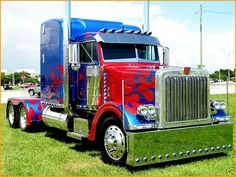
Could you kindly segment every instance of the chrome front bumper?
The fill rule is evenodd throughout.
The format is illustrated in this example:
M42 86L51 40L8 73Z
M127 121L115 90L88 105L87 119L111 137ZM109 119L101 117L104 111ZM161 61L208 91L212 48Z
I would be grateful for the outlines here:
M205 155L218 153L225 152L233 148L232 146L233 140L233 123L221 123L212 125L183 128L170 129L154 131L133 133L127 132L127 142L128 144L127 149L128 153L127 158L127 164L133 166L139 166L144 165L164 162Z

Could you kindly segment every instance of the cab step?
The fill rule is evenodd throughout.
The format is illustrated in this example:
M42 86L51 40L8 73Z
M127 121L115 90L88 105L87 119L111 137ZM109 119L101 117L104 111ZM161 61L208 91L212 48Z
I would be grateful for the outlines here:
M79 118L74 118L74 127L73 132L69 132L68 131L67 136L75 139L81 140L81 138L87 138L89 134L88 135L89 129L89 124L87 119Z
M67 136L71 138L78 139L76 140L81 140L82 138L86 138L89 136L84 134L73 132L67 132Z

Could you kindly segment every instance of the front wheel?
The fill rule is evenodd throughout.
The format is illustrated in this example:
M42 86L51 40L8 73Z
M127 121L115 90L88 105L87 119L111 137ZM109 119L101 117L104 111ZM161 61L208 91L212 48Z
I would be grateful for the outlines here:
M119 165L124 165L126 161L127 154L126 149L126 141L125 134L122 127L122 124L118 121L112 117L109 117L103 122L100 135L100 142L102 157L103 161L110 164Z

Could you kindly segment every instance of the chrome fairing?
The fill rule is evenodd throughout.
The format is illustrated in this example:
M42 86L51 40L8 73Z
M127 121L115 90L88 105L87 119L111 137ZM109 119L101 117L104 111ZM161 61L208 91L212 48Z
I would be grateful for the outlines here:
M90 106L96 106L98 102L98 99L100 95L100 66L87 66L86 72L87 78L87 105Z
M176 160L193 157L219 153L228 151L228 150L232 149L232 145L233 141L232 137L233 133L233 124L227 123L223 123L221 124L216 124L204 126L199 126L184 128L167 129L155 131L142 132L132 133L127 133L127 140L128 144L127 149L128 153L127 158L127 164L133 166L138 166L150 164Z
M191 69L191 72L187 75L184 74L184 68L164 68L156 71L156 77L155 106L160 109L159 114L160 120L158 128L166 128L187 126L205 124L211 123L210 113L209 108L209 76L207 71L203 69Z

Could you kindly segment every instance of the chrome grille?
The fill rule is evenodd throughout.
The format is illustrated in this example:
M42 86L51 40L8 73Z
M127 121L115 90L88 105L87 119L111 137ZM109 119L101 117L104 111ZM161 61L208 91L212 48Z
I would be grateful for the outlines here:
M208 87L207 89L208 78L205 76L166 76L165 79L165 105L166 115L165 120L167 123L176 122L181 122L198 121L202 119L207 119L208 115Z

